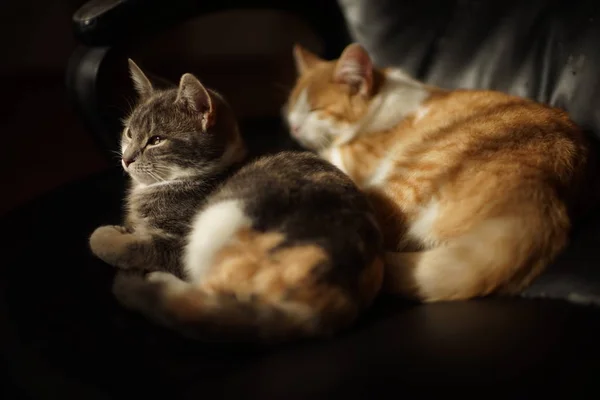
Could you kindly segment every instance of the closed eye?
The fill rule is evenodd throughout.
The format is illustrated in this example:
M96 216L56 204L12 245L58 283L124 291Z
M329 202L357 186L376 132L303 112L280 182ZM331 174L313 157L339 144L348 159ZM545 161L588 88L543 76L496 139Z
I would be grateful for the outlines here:
M125 136L130 139L132 138L132 135L130 130L128 126L125 130Z

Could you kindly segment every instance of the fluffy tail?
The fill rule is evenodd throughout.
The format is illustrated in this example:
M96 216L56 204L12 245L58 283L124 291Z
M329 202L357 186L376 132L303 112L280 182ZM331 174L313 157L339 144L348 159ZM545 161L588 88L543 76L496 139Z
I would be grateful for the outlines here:
M307 337L326 336L345 328L355 320L361 310L368 306L380 289L383 276L383 263L379 254L363 249L363 255L356 258L335 256L317 244L286 244L284 234L252 230L237 203L222 202L203 212L195 223L184 262L186 281L164 272L156 272L143 276L122 272L117 273L113 289L115 295L121 304L190 337L207 340L278 341Z
M127 308L139 312L155 322L175 330L190 338L214 341L273 342L302 338L328 336L350 325L358 315L373 299L380 288L383 276L383 262L378 259L370 268L366 269L359 284L362 298L355 298L340 287L320 284L286 288L275 297L266 292L246 295L187 282L165 272L153 272L145 276L120 270L115 277L113 291L119 302Z
M566 245L569 225L567 220L548 220L543 223L530 223L531 219L509 218L486 221L468 233L453 239L443 245L421 252L387 253L385 263L384 291L399 294L420 301L427 302L461 300L488 295L495 292L514 293L526 287Z

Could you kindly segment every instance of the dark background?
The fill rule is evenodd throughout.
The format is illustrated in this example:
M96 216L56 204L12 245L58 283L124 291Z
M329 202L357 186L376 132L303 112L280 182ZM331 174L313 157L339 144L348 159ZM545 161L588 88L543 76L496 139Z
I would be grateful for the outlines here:
M71 14L84 2L80 0L56 0L47 2L36 0L0 1L0 48L3 54L0 64L0 84L4 89L2 95L2 117L0 121L0 131L4 139L0 155L1 169L6 177L0 197L0 215L33 198L66 182L83 177L107 167L107 163L79 122L67 101L64 85L64 72L69 57L75 46L70 24Z
M0 148L1 169L7 178L0 198L0 216L36 197L67 183L106 169L119 160L107 157L75 114L65 88L65 70L70 56L77 45L71 26L71 16L85 2L81 0L10 0L0 2L0 48L4 54L0 63L0 83L3 88L0 127L4 140ZM133 57L143 68L172 79L184 72L194 72L206 83L227 95L240 118L276 116L294 77L291 54L292 43L300 39L305 43L315 39L303 23L291 16L272 11L243 11L239 10L193 19L146 42Z

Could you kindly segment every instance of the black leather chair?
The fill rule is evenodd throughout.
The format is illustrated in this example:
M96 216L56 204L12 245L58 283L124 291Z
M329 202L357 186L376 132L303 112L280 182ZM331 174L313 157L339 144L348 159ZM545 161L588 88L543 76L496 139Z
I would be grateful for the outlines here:
M275 348L261 348L239 345L209 345L188 341L121 309L110 295L112 270L91 256L86 243L89 233L99 224L119 221L124 185L123 175L117 166L112 170L69 185L34 201L4 218L2 282L2 347L9 377L28 398L112 399L150 396L172 398L259 398L290 399L454 396L488 398L531 398L535 396L599 398L600 310L593 304L600 305L600 217L591 217L576 229L571 247L521 298L493 298L444 304L416 305L383 297L354 329L331 341L297 343ZM325 41L325 57L335 57L352 38L363 42L380 64L399 65L426 81L448 87L485 87L505 90L566 108L592 135L600 133L600 112L595 102L600 98L600 14L593 1L399 1L395 0L281 1L92 0L74 14L74 29L82 45L73 56L66 80L78 113L108 154L116 145L119 117L106 104L115 71L124 67L125 56L139 40L196 15L233 7L286 9L303 17ZM250 135L263 149L274 149L273 141ZM278 129L279 121L270 121L259 128Z

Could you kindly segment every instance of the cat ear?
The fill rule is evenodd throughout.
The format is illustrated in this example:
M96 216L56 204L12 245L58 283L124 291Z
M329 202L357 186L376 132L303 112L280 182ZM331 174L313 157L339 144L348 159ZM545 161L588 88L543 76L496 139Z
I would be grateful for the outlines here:
M152 85L150 81L142 71L132 59L128 59L129 69L130 75L133 81L135 89L140 99L145 99L149 97L152 93L153 89Z
M214 120L214 109L211 97L208 91L196 77L190 73L186 73L181 77L177 96L176 103L182 104L194 111L202 115L202 126L204 130L207 130L209 126L211 126Z
M364 95L370 95L373 84L373 64L370 57L365 49L359 43L354 43L347 46L338 60L334 74L334 81L341 83L345 83L351 86L355 92Z
M313 53L296 43L293 48L293 53L296 69L299 74L303 74L307 70L315 66L315 65L323 60Z

